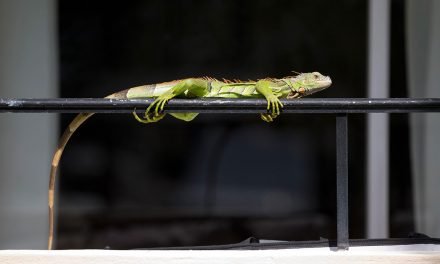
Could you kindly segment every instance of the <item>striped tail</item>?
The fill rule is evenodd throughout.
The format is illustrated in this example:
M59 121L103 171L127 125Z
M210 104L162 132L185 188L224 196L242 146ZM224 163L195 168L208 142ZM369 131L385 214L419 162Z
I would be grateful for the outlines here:
M60 139L56 150L53 157L52 162L50 176L48 196L49 216L49 230L48 245L48 249L51 250L53 246L54 226L54 214L55 192L55 183L57 171L63 152L69 140L74 133L85 121L91 117L95 113L80 113L73 119L67 128L64 132ZM110 95L104 98L113 99L123 99L127 98L127 89Z

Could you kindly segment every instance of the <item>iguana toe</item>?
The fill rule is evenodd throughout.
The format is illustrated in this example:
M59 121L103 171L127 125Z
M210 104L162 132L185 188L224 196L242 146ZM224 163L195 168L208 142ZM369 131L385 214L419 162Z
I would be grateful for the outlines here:
M262 120L266 122L272 122L273 120L272 116L270 115L272 114L261 113L263 114L260 114Z

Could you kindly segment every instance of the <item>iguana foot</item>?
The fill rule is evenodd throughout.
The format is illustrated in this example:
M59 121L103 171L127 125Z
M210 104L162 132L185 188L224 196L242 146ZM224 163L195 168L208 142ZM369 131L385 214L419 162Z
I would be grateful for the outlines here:
M163 114L165 104L171 99L173 98L173 95L169 94L163 94L155 99L155 101L147 108L145 113L144 116L145 119L154 118Z
M274 95L273 95L266 97L267 101L267 109L272 118L274 118L280 114L280 109L283 108L283 105L279 99L279 98Z
M151 123L159 121L164 118L165 114L163 112L165 104L170 100L173 96L169 94L163 94L157 98L150 104L146 110L144 115L142 118L137 115L136 111L132 112L136 120L143 123Z
M142 123L151 123L159 121L165 117L163 116L167 115L165 113L161 113L157 115L147 114L142 118L137 115L136 111L133 111L133 114L136 120Z

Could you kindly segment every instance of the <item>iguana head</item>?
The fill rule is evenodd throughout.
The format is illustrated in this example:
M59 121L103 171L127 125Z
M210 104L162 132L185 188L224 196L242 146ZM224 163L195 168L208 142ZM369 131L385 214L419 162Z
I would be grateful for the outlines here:
M284 79L283 80L289 85L290 91L286 98L296 98L306 96L325 89L332 84L331 78L329 76L325 76L318 72L313 72L309 73L301 73L296 76Z

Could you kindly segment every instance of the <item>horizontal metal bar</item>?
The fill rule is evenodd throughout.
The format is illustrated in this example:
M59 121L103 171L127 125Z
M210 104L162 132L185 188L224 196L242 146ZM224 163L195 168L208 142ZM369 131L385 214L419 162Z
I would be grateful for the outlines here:
M285 100L281 100L284 105L283 112L286 113L366 113L373 112L396 113L425 112L440 112L440 98L388 98L384 99L372 98L329 98L325 99L317 98L303 98L305 99ZM61 98L57 99L0 99L0 112L42 112L75 113L83 112L106 113L131 113L135 109L140 112L144 111L147 106L154 100L150 99L139 99L133 100L123 99L119 100L113 99L73 98ZM260 113L266 111L267 103L264 99L235 99L213 98L205 98L201 99L171 99L166 107L166 112L187 112L210 113Z

